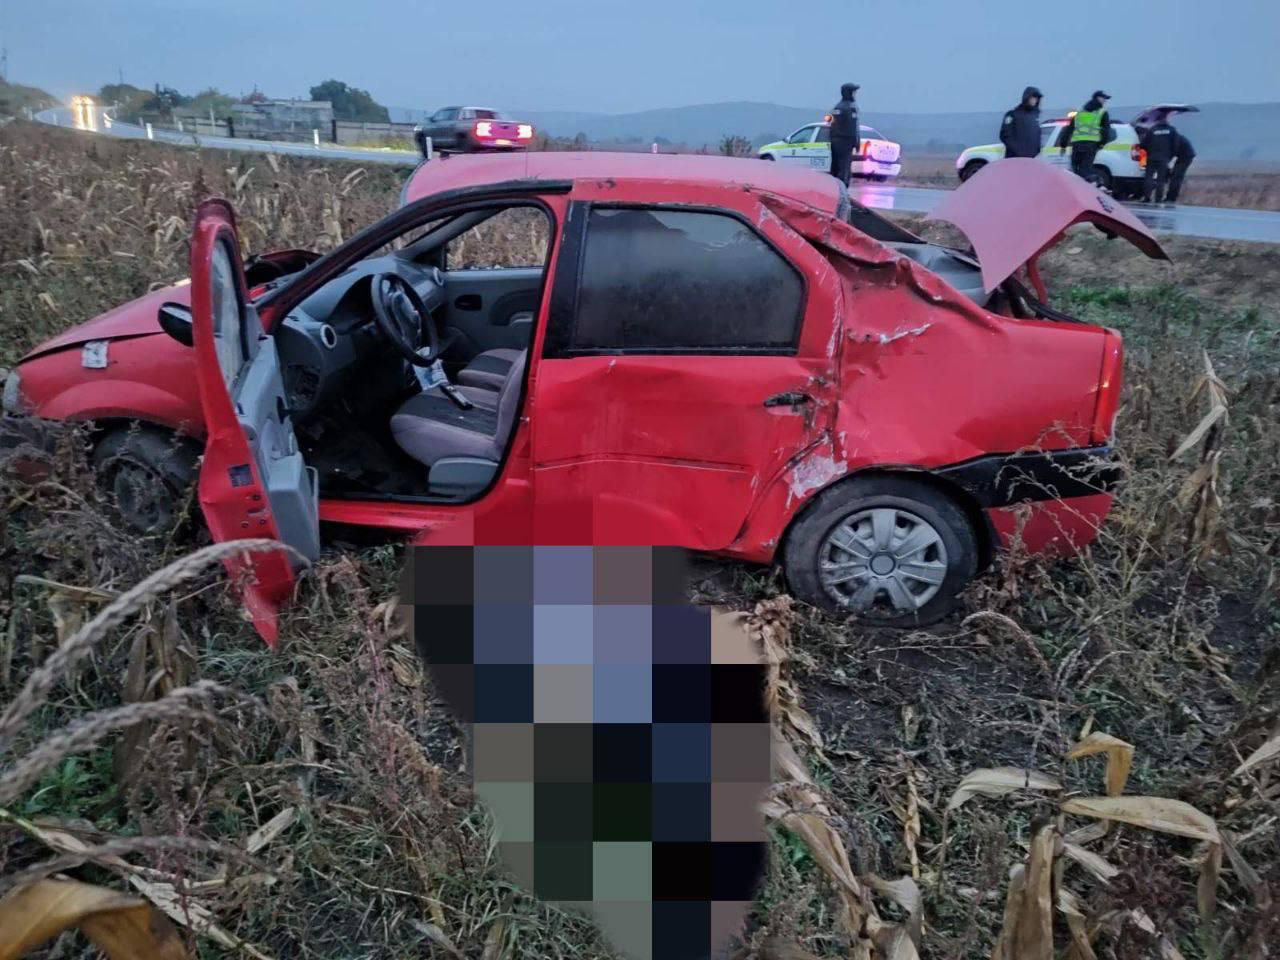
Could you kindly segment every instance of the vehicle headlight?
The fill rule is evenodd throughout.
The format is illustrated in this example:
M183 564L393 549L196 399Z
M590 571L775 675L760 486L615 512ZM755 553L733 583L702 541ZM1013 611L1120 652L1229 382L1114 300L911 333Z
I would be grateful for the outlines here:
M20 388L21 379L19 370L15 369L8 372L4 380L3 392L0 404L5 413L16 415L21 415L29 412L25 400L22 395Z

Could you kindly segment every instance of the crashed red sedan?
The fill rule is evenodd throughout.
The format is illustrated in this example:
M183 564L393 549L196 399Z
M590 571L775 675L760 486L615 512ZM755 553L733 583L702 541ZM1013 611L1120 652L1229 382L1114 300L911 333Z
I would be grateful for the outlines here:
M9 376L4 393L7 414L93 422L100 478L114 490L126 520L145 532L171 523L184 487L198 475L200 504L214 538L279 537L299 554L255 554L248 603L261 632L274 642L278 606L290 597L299 562L320 552L320 521L390 531L424 544L670 545L782 566L792 591L808 602L892 625L923 624L946 614L960 589L1016 535L1030 552L1075 550L1094 539L1117 481L1108 446L1121 386L1122 341L1117 333L1076 321L1048 307L1035 259L1074 223L1089 222L1162 258L1160 245L1135 218L1080 180L1031 160L1004 160L970 180L936 211L968 234L971 254L930 243L852 202L833 177L745 160L699 156L528 153L424 163L407 183L401 208L325 256L286 250L241 262L232 209L208 200L196 211L190 283L146 295L35 348ZM503 215L543 224L545 241L526 261L474 267L460 253L474 230Z

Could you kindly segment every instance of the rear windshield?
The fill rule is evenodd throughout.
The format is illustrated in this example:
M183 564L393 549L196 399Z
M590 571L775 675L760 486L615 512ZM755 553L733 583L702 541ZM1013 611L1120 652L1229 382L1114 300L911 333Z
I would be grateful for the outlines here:
M484 109L476 108L474 114L476 119L489 120L506 119L499 111L488 109Z

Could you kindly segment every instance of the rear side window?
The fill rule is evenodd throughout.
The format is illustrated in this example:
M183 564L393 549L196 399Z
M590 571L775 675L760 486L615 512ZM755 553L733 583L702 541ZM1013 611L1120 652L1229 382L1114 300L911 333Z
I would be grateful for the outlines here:
M815 142L828 143L830 142L830 126L825 124L819 126L817 129L817 134Z
M804 299L804 284L799 272L745 222L726 214L671 209L594 207L590 210L581 265L575 320L567 347L569 353L791 353L797 341Z
M1041 126L1041 149L1045 149L1049 144L1051 139L1058 131L1060 127L1054 124L1050 124Z

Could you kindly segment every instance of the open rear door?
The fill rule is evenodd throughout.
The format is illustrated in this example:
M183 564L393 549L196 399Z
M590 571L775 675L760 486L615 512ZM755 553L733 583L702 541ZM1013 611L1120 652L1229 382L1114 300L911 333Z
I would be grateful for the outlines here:
M232 207L224 200L207 200L197 209L191 252L193 334L199 389L208 435L199 481L199 500L214 540L274 538L296 550L257 552L228 560L228 569L244 583L244 603L256 627L271 646L276 645L278 607L292 595L297 567L319 556L318 484L315 472L304 464L289 416L274 339L266 335L248 299Z

